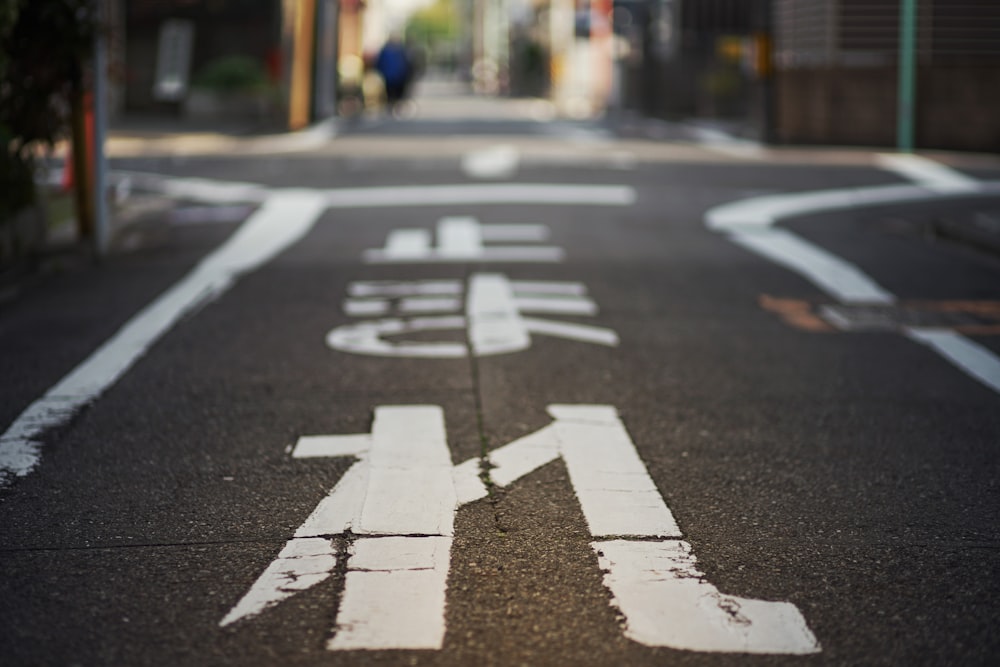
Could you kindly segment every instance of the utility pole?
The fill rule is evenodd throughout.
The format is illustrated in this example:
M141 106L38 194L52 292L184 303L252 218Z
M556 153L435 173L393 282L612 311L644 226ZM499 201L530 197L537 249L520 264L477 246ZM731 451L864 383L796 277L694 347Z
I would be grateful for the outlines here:
M916 79L916 20L918 0L901 0L900 7L899 68L897 130L897 146L899 151L908 153L914 151Z
M105 146L107 130L108 102L107 77L107 46L106 29L108 25L104 0L96 0L98 23L94 41L94 80L93 103L94 125L94 165L93 192L94 214L94 250L99 259L105 257L109 249L110 237L107 192L108 173Z

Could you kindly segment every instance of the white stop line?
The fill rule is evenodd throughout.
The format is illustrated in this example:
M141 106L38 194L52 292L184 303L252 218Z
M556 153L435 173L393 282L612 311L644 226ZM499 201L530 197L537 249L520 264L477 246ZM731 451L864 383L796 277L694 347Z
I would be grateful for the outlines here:
M219 624L223 627L249 618L331 577L338 559L347 557L344 589L328 650L440 649L444 641L446 594L456 509L486 496L479 458L452 467L442 409L436 406L384 406L377 408L371 434L300 438L292 454L296 457L354 456L358 459L300 527L248 591ZM705 580L668 507L651 479L614 407L599 405L551 405L548 409L554 423L490 453L488 471L493 484L505 486L548 463L562 457L594 542L590 543L616 605L623 614L625 636L645 645L709 652L808 654L821 650L798 609L792 603L755 600L726 595ZM357 536L345 553L338 553L333 537Z

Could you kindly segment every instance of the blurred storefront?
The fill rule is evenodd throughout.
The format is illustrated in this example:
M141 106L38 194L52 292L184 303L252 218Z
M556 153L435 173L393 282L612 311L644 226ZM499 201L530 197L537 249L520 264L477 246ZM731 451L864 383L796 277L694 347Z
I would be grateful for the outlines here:
M227 118L242 115L296 129L334 112L336 101L336 72L341 28L339 0L130 0L120 3L120 30L124 35L122 83L125 113L172 113L177 115ZM359 2L344 2L347 16L356 16Z

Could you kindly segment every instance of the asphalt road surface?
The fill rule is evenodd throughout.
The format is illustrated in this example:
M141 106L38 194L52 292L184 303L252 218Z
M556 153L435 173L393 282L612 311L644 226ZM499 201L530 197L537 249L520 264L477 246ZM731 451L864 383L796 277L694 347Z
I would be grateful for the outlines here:
M885 157L863 150L770 150L686 126L607 124L551 118L539 102L425 99L404 118L361 118L329 134L231 141L206 147L196 139L118 137L112 167L130 190L116 252L100 266L62 255L4 288L0 303L0 469L0 664L15 665L988 665L1000 655L1000 456L1000 257L925 233L936 217L997 209L998 162L973 156Z

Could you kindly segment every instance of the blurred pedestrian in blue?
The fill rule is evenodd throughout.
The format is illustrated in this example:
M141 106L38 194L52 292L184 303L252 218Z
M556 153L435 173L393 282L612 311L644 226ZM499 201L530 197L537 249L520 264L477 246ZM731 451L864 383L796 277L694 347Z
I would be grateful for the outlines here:
M395 110L398 104L403 101L414 73L412 63L407 50L400 37L393 34L379 52L374 66L384 81L387 105L390 111Z

